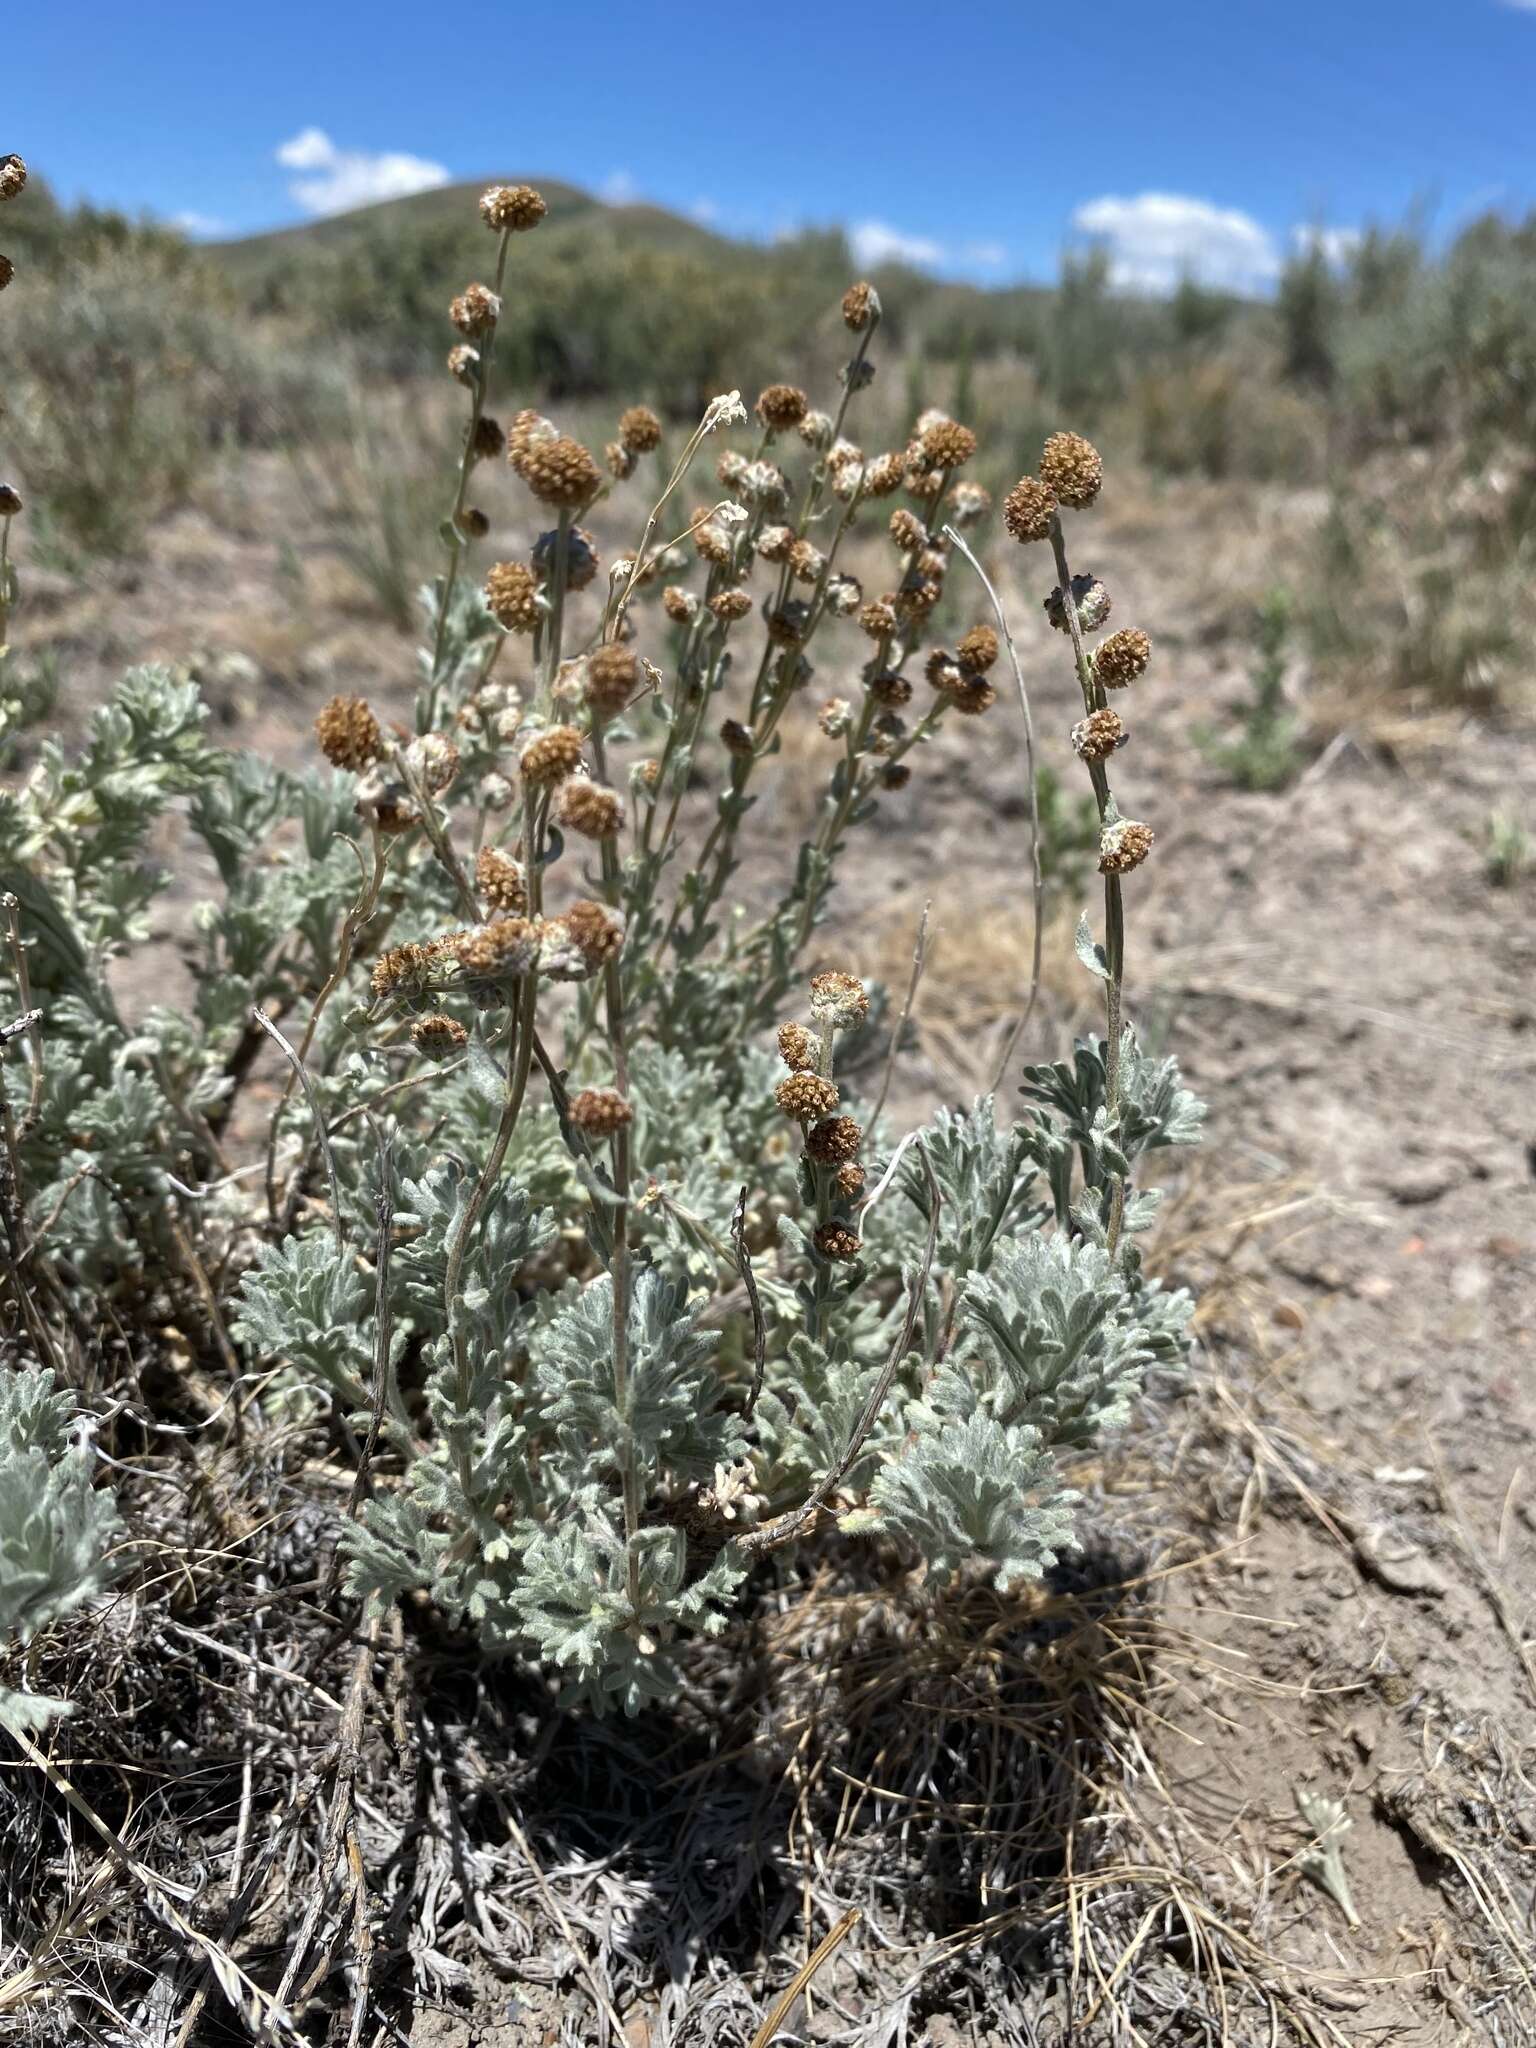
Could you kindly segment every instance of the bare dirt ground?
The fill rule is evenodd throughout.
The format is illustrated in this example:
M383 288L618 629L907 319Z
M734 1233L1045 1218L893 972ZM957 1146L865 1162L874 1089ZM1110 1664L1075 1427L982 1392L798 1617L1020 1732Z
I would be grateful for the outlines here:
M1031 1607L970 1606L970 1647L937 1642L899 1667L918 1720L942 1690L950 1760L982 1729L994 1753L966 1796L937 1764L904 1814L877 1643L886 1588L856 1600L829 1561L819 1622L780 1596L753 1622L783 1678L769 1703L724 1686L740 1754L723 1781L682 1738L615 1733L603 1755L666 1790L682 1876L659 1873L655 1838L560 1825L582 1764L568 1734L545 1724L519 1798L526 1856L496 1867L532 1935L523 1979L454 1981L416 2010L410 2040L450 2048L604 2038L594 1958L614 1949L691 1991L634 1996L622 2011L628 2043L738 2040L845 1905L866 1914L818 1977L798 2037L866 2042L1191 2041L1437 2044L1536 2041L1536 893L1490 887L1481 864L1484 821L1514 788L1536 803L1536 730L1450 722L1425 746L1382 751L1371 706L1285 795L1247 796L1227 786L1190 741L1242 691L1244 605L1279 574L1316 507L1256 491L1137 488L1105 508L1074 548L1159 650L1125 713L1133 737L1115 772L1122 807L1158 827L1155 857L1129 884L1131 1014L1173 1048L1211 1109L1208 1144L1175 1184L1157 1242L1160 1264L1205 1292L1199 1364L1085 1480L1084 1561ZM18 637L60 652L69 727L130 660L196 659L231 741L301 759L318 700L341 687L405 708L412 652L315 553L295 572L253 486L234 521L186 511L159 529L136 577L85 589L36 578ZM938 933L893 1102L901 1116L984 1088L1027 978L1029 906L1020 726L1006 698L984 724L945 734L857 848L821 943L824 957L901 983L924 901ZM1044 754L1070 783L1071 665L1040 617L1046 558L996 544ZM1075 902L1056 907L1043 1000L1020 1058L1054 1058L1090 1019L1093 990L1069 959ZM737 1892L710 1953L635 1934L635 1898L649 1886L655 1912L702 1884ZM860 1696L829 1776L806 1788L807 1656ZM1034 1784L1058 1842L1024 1871L985 1847L995 1801L1029 1802ZM1298 1793L1343 1802L1348 1907L1314 1880ZM797 737L756 830L777 839L804 824L820 738ZM913 1896L934 1877L933 1844L971 1836L981 1847L915 1939ZM732 1797L754 1845L735 1880L700 1847ZM1103 1782L1060 1808L1063 1749ZM1023 1698L1054 1734L1021 1735Z

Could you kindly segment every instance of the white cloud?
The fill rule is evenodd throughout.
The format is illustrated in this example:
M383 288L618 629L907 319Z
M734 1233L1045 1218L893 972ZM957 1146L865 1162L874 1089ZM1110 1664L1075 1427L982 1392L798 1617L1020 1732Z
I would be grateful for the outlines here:
M291 180L289 190L294 200L310 214L329 215L376 202L439 187L449 182L449 173L443 165L402 152L371 152L341 149L324 130L311 126L280 145L275 153L277 162L290 170L315 174Z
M964 258L968 263L985 268L997 268L1007 261L1007 250L1003 244L993 241L983 241L967 244L963 252Z
M609 204L617 206L630 205L639 198L638 184L632 173L625 169L617 169L610 174L599 189L600 197Z
M1112 283L1124 289L1162 295L1175 289L1186 275L1207 285L1241 291L1258 289L1272 283L1281 266L1274 240L1259 223L1246 214L1185 195L1149 192L1126 198L1109 195L1080 205L1072 216L1072 226L1108 246Z
M218 237L226 232L225 222L197 211L188 209L173 215L173 225L192 237L199 238Z
M862 268L873 268L882 263L897 262L921 267L937 265L943 260L944 253L939 244L925 237L905 234L879 221L870 220L850 225L847 232L850 249L856 264Z

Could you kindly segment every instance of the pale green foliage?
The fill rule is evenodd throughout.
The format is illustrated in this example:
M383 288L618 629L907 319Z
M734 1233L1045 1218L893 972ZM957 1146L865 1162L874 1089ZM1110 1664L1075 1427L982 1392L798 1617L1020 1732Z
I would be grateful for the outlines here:
M870 1492L878 1525L906 1538L942 1579L979 1556L992 1566L1004 1590L1023 1579L1038 1578L1070 1540L1072 1494L1060 1485L1055 1464L1028 1426L1006 1427L986 1411L924 1430L906 1456L885 1466Z
M86 1442L71 1440L72 1403L47 1370L21 1371L0 1367L0 1646L10 1652L104 1592L113 1575L105 1556L119 1526L112 1492L92 1486L95 1457ZM31 1733L55 1716L69 1711L68 1703L0 1685L0 1725Z

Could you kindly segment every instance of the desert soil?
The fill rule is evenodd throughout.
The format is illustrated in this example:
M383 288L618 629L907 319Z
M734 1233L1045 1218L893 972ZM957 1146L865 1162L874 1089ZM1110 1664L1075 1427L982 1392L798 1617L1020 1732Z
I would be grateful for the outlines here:
M1125 709L1133 738L1114 766L1121 807L1157 826L1155 856L1128 884L1131 1012L1170 1043L1210 1109L1209 1139L1192 1166L1177 1160L1158 1255L1174 1276L1206 1290L1194 1379L1158 1399L1102 1475L1085 1508L1084 1547L1127 1518L1149 1532L1159 1631L1134 1793L1145 1841L1159 1843L1168 1901L1079 2039L1268 2039L1258 2007L1236 1997L1228 2021L1157 2033L1127 1989L1136 1974L1193 1968L1194 1927L1230 1918L1251 1945L1207 1943L1236 1979L1259 1979L1297 2038L1407 2047L1536 2039L1531 1903L1536 1852L1536 921L1536 883L1491 887L1480 845L1488 814L1517 790L1536 803L1536 730L1453 720L1389 751L1368 705L1282 796L1243 795L1206 763L1191 732L1229 713L1245 684L1244 606L1282 570L1317 508L1259 490L1137 487L1080 528L1073 552L1110 585L1119 620L1151 631L1158 658ZM234 523L191 509L160 526L134 575L87 588L43 575L19 621L21 643L47 641L62 658L61 724L74 726L124 664L158 656L198 663L229 739L299 761L317 702L338 687L405 708L413 654L300 532L300 585L257 480ZM1027 975L1029 904L1020 722L1006 695L986 722L946 734L854 849L820 953L900 985L925 900L937 935L893 1101L900 1116L983 1087ZM1045 556L996 544L1044 754L1070 785L1071 665L1041 617ZM417 2021L417 2042L504 2048L577 2037L580 1973ZM1056 906L1043 999L1020 1057L1054 1058L1090 1019L1093 988L1069 960L1074 901ZM802 2024L817 2038L862 2039L882 1978L853 1936ZM975 2016L958 1998L907 2008L912 2041L1055 2039L1047 2009ZM1352 1825L1341 1846L1355 1919L1308 1876L1297 1792L1343 1801ZM799 735L756 828L766 838L799 831L820 739ZM677 2039L659 2006L632 2016L631 2041ZM776 1928L762 1942L803 1955L805 1930ZM789 1972L753 1978L764 2005Z

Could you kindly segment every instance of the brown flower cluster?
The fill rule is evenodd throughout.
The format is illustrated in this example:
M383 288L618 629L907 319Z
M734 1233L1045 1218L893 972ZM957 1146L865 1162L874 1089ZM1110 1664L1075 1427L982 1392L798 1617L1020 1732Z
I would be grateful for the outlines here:
M513 455L514 466L536 499L554 509L579 510L587 505L601 485L601 473L587 448L569 436L558 435L551 440L535 440L521 456Z
M632 649L622 643L610 641L599 646L588 659L583 694L598 720L614 716L626 707L639 685L640 675L638 660Z
M1060 505L1083 510L1096 500L1103 481L1103 461L1095 447L1082 436L1069 432L1056 432L1046 441L1039 465L1040 480L1054 493Z
M861 332L873 318L878 318L880 310L879 298L873 287L867 281L859 281L849 287L843 296L841 310L846 325L854 332Z
M528 906L526 878L521 864L499 849L484 846L476 856L475 873L476 885L482 895L495 909L510 913L525 912Z
M816 1036L800 1023L788 1022L779 1027L777 1041L780 1054L786 1065L794 1073L814 1072L818 1064L819 1050Z
M1128 686L1145 672L1151 658L1151 640L1145 632L1134 628L1124 628L1111 635L1102 643L1093 656L1094 676L1103 687L1112 689Z
M445 1013L434 1013L414 1020L410 1030L411 1041L425 1057L435 1060L446 1059L467 1046L469 1035L465 1025Z
M479 200L479 209L486 226L496 231L526 232L537 226L547 213L547 203L537 189L525 184L512 186L501 184L488 188Z
M633 1123L634 1113L632 1105L614 1088L605 1087L583 1089L570 1101L570 1120L587 1135L604 1140Z
M662 436L661 422L655 412L643 405L635 405L626 409L620 417L618 431L619 444L631 455L638 455L652 451L659 446Z
M838 1091L833 1083L810 1071L795 1070L779 1083L775 1091L775 1099L782 1112L794 1121L810 1124L828 1116L838 1107Z
M453 299L450 306L450 319L457 330L472 340L483 338L493 329L499 316L501 302L497 295L482 283L476 282L466 287L465 291Z
M615 838L623 823L623 802L614 790L583 777L575 777L565 783L559 802L559 820L563 827L591 840L598 841Z
M542 614L539 582L532 569L520 562L501 562L492 565L485 579L484 591L488 608L504 630L529 635L538 627Z
M785 383L776 383L768 386L760 394L756 404L757 415L764 426L774 431L787 431L797 426L805 416L808 409L808 401L804 391Z
M1052 490L1039 479L1026 474L1013 488L1004 499L1004 523L1010 535L1022 545L1044 540L1049 537L1057 502Z
M1071 728L1070 741L1076 753L1087 763L1103 761L1123 743L1127 735L1120 717L1111 709L1105 708L1094 711Z
M377 719L367 701L359 696L336 695L322 707L315 721L315 731L322 752L334 767L356 772L378 759L383 747L383 735Z
M520 761L521 772L526 782L535 787L546 788L554 786L576 771L582 761L582 735L576 728L566 725L552 726L532 740L523 750Z

